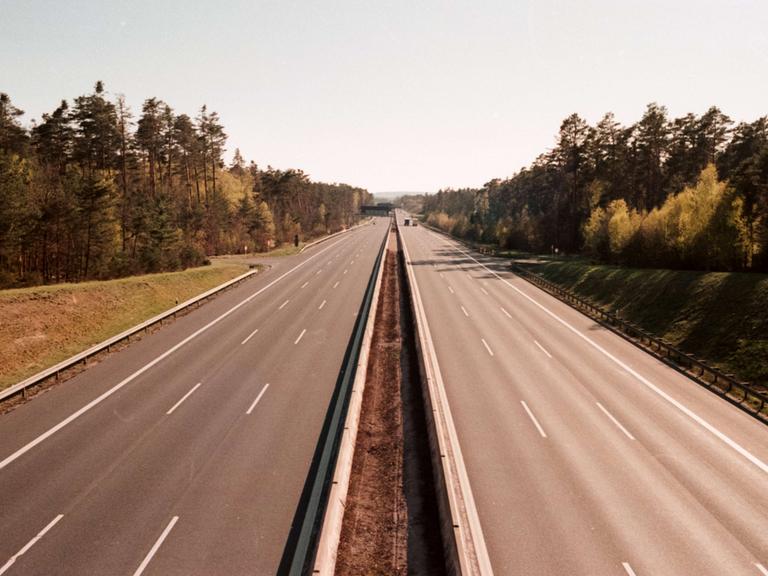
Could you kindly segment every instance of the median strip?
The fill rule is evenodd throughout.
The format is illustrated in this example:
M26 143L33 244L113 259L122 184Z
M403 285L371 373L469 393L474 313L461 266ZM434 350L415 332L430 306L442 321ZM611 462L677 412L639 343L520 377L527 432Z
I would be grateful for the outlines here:
M362 404L348 493L344 506L344 517L335 575L424 573L437 576L444 573L443 554L439 534L429 528L439 522L432 478L431 464L413 329L402 268L393 234L387 250L364 386L362 390Z
M315 451L277 573L293 576L301 576L314 569L314 573L329 574L333 573L349 469L344 464L352 461L344 457L355 443L349 441L350 435L346 426L348 417L354 424L355 416L349 416L349 405L355 399L354 388L360 368L360 358L364 348L364 341L374 294L380 277L379 271L383 256L384 247L382 243L360 307L331 401Z
M439 527L445 549L446 570L451 574L491 576L493 572L482 529L447 396L441 372L414 269L402 229L398 227L399 238L403 253L411 309L413 313L415 327L419 368L423 385L423 397L433 470L433 476L439 512Z

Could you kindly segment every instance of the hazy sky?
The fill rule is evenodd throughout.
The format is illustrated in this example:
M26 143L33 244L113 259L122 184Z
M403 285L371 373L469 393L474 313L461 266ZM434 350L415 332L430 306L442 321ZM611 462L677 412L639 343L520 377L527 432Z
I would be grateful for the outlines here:
M751 120L768 113L768 1L638 0L365 1L309 2L290 1L0 0L0 86L26 113L25 122L55 108L60 99L88 93L99 78L111 94L124 93L137 116L143 99L157 95L178 111L194 115L202 103L219 112L229 136L228 149L240 148L246 159L281 168L300 167L316 179L361 185L372 191L433 190L443 187L478 186L495 177L509 176L553 144L561 119L575 111L593 123L609 109L625 124L637 120L651 100L666 105L672 115L703 111L715 104L736 120Z

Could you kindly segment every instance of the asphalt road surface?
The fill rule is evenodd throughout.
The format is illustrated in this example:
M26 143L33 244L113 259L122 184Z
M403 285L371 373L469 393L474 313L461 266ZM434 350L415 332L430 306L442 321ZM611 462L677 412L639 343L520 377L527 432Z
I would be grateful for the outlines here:
M377 225L367 225L309 249L303 254L273 261L273 266L194 311L0 418L0 575L162 575L275 574L354 323L389 219L378 219Z
M403 237L415 272L493 570L496 575L737 576L768 576L768 427L693 382L576 311L509 272L503 261L467 251L463 245L420 226L403 228Z

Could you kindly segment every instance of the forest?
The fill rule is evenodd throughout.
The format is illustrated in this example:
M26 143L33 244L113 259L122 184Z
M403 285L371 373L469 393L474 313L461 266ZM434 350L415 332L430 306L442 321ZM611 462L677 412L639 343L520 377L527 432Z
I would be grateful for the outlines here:
M634 266L730 271L735 270L768 272L768 117L737 124L715 106L700 116L689 114L672 120L664 106L649 104L639 122L623 127L610 112L593 127L575 113L567 117L561 124L554 148L540 155L534 162L507 179L494 179L478 189L447 189L425 197L424 212L428 222L455 235L508 248L540 253L582 253L603 262Z
M292 240L296 234L303 239L348 227L357 219L360 205L372 199L366 190L343 184L314 182L301 170L260 169L253 161L247 164L237 148L228 167L223 160L227 136L218 114L203 105L193 117L173 110L169 104L157 98L147 98L136 116L127 105L124 96L109 97L102 82L97 82L93 92L62 103L26 128L20 120L24 112L4 93L0 93L0 288L39 284L111 278L143 273L178 269L205 263L210 255L262 251Z

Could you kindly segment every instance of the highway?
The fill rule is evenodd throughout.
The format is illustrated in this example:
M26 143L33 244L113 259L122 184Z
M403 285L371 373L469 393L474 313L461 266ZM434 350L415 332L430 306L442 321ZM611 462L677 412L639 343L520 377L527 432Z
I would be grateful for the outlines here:
M768 428L560 301L510 273L503 260L479 255L450 238L420 226L401 228L407 257L414 271L492 569L496 575L735 576L768 576Z
M366 225L315 246L298 255L269 261L273 266L198 308L0 418L0 575L153 575L274 574L279 564L350 335L389 220L380 218L376 225Z

